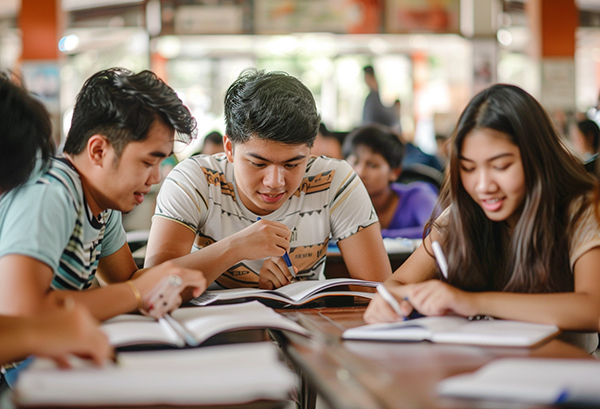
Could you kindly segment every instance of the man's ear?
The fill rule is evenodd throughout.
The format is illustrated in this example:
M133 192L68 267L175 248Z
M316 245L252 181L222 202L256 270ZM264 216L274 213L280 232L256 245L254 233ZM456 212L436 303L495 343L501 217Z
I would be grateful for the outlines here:
M389 178L390 182L396 182L398 179L402 171L402 169L400 166L396 168L391 168Z
M223 144L226 155L229 162L232 163L234 162L234 151L233 153L234 148L233 143L229 137L227 136L229 135L224 135L223 138Z
M108 140L105 136L99 134L95 134L89 138L86 147L88 157L90 161L93 165L102 166L107 154L110 144Z

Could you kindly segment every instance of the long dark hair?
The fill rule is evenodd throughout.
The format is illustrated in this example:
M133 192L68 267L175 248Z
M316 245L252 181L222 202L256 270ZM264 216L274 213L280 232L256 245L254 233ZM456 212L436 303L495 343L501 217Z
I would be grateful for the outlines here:
M598 188L595 181L565 147L542 106L529 94L516 86L497 84L477 94L462 113L451 139L450 162L440 197L440 206L450 204L447 223L441 225L433 224L446 238L444 245L448 258L450 283L460 288L473 291L506 291L530 293L573 291L574 279L569 265L570 206L576 198L585 198L572 220L577 220L583 210L593 201L598 202ZM520 150L525 176L526 194L521 215L512 233L504 222L494 222L488 219L481 208L467 193L460 178L460 154L465 138L474 130L485 128L505 133Z
M25 183L35 168L37 161L41 161L41 166L45 167L55 151L54 142L52 138L50 116L42 103L30 94L21 86L14 83L7 73L0 73L0 193L4 193Z

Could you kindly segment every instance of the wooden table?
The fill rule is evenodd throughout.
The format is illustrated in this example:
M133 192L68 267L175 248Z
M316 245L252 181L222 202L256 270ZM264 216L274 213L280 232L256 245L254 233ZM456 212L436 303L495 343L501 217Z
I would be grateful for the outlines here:
M301 402L303 408L314 408L317 392L331 408L363 408L367 409L390 408L506 408L507 402L488 402L436 397L435 386L438 381L452 375L473 371L497 357L540 357L593 359L585 351L558 340L552 340L535 348L487 347L436 344L425 342L397 342L341 341L340 336L344 329L364 324L362 317L365 307L348 307L282 312L309 328L316 336L312 341L289 333L280 340L284 353L299 371L303 379ZM507 404L512 407L531 408L535 406Z

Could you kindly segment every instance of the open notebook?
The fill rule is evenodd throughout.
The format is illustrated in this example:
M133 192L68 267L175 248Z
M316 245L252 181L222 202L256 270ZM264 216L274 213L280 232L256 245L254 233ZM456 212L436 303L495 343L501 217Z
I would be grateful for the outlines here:
M493 361L472 373L453 376L439 382L437 386L438 393L443 396L542 404L569 403L581 403L598 407L600 403L600 362L596 360L552 359L530 358L506 358Z
M309 335L308 331L293 321L279 314L272 309L256 301L229 305L199 307L179 308L171 313L172 318L186 330L192 340L187 339L164 321L158 321L153 318L135 314L123 314L106 321L100 326L113 346L118 347L147 344L166 345L182 347L187 344L195 346L220 333L237 330L254 329L272 329L296 332L303 335Z
M470 320L466 318L455 316L433 316L413 319L400 322L372 324L357 327L346 330L343 334L343 339L391 341L429 341L439 343L450 343L503 346L532 346L536 344L559 334L560 330L556 326L497 319L487 320Z
M277 346L269 342L256 342L191 349L142 352L126 352L118 354L118 364L109 363L101 369L79 359L72 359L73 369L69 370L58 369L52 360L38 358L20 375L15 388L16 403L22 406L84 406L89 407L123 405L211 405L238 404L260 400L285 400L298 384L297 376L279 359Z
M207 291L198 297L194 298L190 302L196 305L206 305L214 302L221 301L241 300L246 299L269 300L291 305L301 305L323 297L340 296L353 296L371 299L375 292L353 291L339 288L344 288L350 285L368 288L375 288L379 282L347 278L333 278L335 279L317 280L310 280L294 282L285 286L272 290L253 288L241 288Z

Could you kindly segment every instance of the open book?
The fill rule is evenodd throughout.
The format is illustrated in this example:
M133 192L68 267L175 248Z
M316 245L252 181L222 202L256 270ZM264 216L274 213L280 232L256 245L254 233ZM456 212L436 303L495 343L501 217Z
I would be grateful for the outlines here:
M509 346L531 346L551 337L559 334L560 330L556 326L497 319L485 320L471 320L457 316L432 316L413 319L401 322L370 324L349 329L343 332L343 339L394 341L429 341L439 343L454 343L480 345Z
M298 382L296 375L278 358L278 346L269 342L253 342L191 349L118 353L118 364L110 362L100 368L80 359L71 358L72 370L58 369L54 362L48 359L36 358L32 364L21 373L15 388L15 399L19 406L51 406L55 407L76 406L94 407L103 406L174 405L225 405L238 404L260 400L286 400L291 392L297 388Z
M270 300L292 305L301 305L315 300L322 297L331 296L356 296L371 299L375 293L369 292L342 290L335 290L335 288L344 287L349 285L373 288L380 284L379 282L347 278L334 278L323 280L310 280L294 282L274 290L270 290L254 288L241 288L207 291L198 297L191 300L191 303L197 305L206 305L218 301L225 301L245 299L263 299Z
M570 403L581 403L595 406L600 405L600 388L598 388L600 377L600 362L595 360L553 359L527 358L505 358L493 361L473 373L463 374L450 377L438 383L437 390L440 395L464 398L471 398L541 404Z
M182 327L183 331L178 331L164 321L158 321L151 317L133 314L123 314L106 321L100 326L113 346L118 347L148 344L161 344L182 347L187 344L194 346L202 343L214 335L234 330L257 329L271 329L291 331L308 336L308 331L298 324L256 301L252 302L218 306L179 308L171 313L172 318Z

